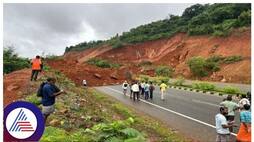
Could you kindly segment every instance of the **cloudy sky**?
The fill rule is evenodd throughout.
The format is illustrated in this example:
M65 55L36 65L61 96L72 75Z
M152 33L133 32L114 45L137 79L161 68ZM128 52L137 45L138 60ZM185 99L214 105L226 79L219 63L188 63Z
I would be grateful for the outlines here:
M21 56L30 58L38 54L41 55L43 52L47 55L51 54L58 55L63 55L66 46L74 45L86 41L107 39L113 36L117 33L121 33L137 26L166 18L168 14L181 15L185 8L186 8L193 4L115 4L26 4L4 4L4 18L3 22L4 26L4 46L14 46L17 53Z

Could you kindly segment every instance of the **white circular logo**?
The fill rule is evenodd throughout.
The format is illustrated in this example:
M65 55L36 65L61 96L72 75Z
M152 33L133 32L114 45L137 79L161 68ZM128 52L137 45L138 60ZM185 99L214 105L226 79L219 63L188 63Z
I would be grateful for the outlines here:
M37 119L33 112L31 110L24 108L17 108L13 110L8 114L8 115L6 119L6 127L8 132L14 137L18 139L24 139L28 138L35 133L37 126Z

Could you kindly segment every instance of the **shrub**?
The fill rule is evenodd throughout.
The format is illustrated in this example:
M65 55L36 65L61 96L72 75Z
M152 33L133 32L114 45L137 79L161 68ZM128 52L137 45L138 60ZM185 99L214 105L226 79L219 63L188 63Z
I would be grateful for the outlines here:
M212 71L215 72L220 70L219 63L215 62L210 62L212 61L208 62L206 61L205 67L208 71Z
M208 91L212 91L216 88L215 87L213 84L207 83L194 83L192 87L196 89L198 89Z
M196 76L203 77L208 75L208 73L205 69L206 60L204 58L197 56L199 57L193 57L187 61L187 63L192 73Z
M171 67L165 66L160 66L156 68L155 71L156 75L159 76L166 76L171 77L174 71Z
M34 104L34 105L38 105L37 106L41 104L41 100L40 99L42 98L36 96L38 95L35 94L31 94L33 95L30 95L24 99L27 101Z
M141 62L137 65L140 66L148 66L152 65L152 62L150 61L145 61L147 60Z
M114 63L110 63L109 61L97 58L92 58L88 60L87 63L92 65L96 65L97 67L106 68L118 68L122 65Z
M230 57L226 57L223 61L223 63L229 64L232 63L237 62L242 60L242 57L240 56L228 56Z
M185 81L184 77L180 76L180 78L179 76L175 82L172 83L177 86L182 86Z
M225 87L221 90L225 93L231 94L235 94L240 93L240 90L237 88L231 86L227 86Z

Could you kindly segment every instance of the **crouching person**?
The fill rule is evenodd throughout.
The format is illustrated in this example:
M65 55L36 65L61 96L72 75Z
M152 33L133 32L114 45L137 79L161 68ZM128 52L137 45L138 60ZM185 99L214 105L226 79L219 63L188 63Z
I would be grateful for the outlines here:
M46 123L47 117L52 113L53 113L55 109L54 107L55 101L55 97L61 94L65 93L65 91L61 90L58 89L55 84L56 83L56 79L54 78L48 78L46 83L45 84L42 89L42 112L44 116L44 121L46 125Z

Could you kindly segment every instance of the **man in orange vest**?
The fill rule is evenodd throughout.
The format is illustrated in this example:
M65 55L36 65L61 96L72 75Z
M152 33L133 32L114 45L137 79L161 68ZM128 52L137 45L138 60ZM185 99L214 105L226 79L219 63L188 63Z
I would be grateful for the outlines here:
M31 81L34 81L32 80L36 81L38 75L42 68L41 69L42 65L42 64L40 56L37 55L35 59L33 59L31 63L32 65L32 70Z

